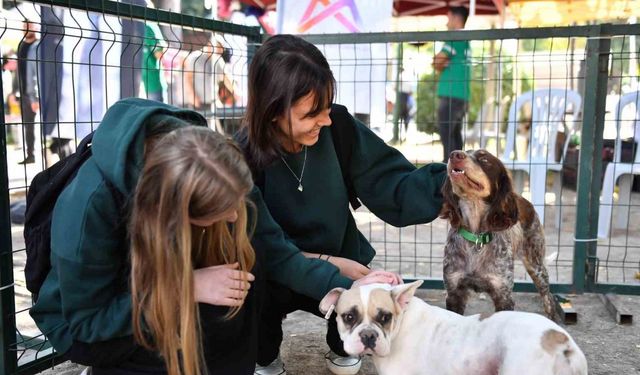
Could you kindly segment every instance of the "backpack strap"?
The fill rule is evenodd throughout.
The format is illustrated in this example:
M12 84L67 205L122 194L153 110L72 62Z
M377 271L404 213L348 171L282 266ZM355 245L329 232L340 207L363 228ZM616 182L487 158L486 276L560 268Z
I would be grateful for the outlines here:
M330 117L332 121L330 128L335 150L342 174L345 185L347 189L348 199L354 211L362 205L357 196L350 174L350 164L352 157L353 149L353 145L355 141L355 125L353 117L349 113L346 107L341 105L333 104L331 110Z
M31 183L27 196L27 210L25 216L26 226L29 226L32 220L39 220L38 215L52 211L53 207L58 196L77 172L80 167L91 155L91 150L90 146L92 141L93 131L80 142L74 155L63 159L36 175ZM38 194L39 192L47 189L48 194Z

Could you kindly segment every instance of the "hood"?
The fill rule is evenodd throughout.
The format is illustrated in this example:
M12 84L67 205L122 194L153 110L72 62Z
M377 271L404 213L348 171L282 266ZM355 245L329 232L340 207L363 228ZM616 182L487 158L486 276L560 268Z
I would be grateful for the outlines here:
M92 142L92 151L93 157L98 167L106 179L112 183L120 192L126 195L134 189L143 166L144 141L146 137L147 129L157 123L158 116L171 116L179 118L185 121L185 125L190 124L201 126L207 126L206 118L194 111L182 109L158 102L135 98L129 98L118 101L108 109L94 135ZM153 123L148 121L151 116L155 117Z

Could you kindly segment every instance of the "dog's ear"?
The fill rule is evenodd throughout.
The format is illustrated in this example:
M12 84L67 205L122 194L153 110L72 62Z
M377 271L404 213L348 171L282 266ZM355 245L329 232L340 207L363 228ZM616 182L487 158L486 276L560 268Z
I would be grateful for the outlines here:
M444 184L442 188L443 201L443 205L440 214L440 218L444 219L449 221L450 225L455 229L459 228L461 221L461 213L459 207L459 199L453 192L453 188L451 183L449 177L447 177Z
M338 300L341 295L345 290L344 288L338 287L333 289L326 294L321 301L319 305L319 309L322 314L327 314L332 305L335 306Z
M401 284L394 287L391 291L391 296L395 303L403 310L407 307L411 299L414 295L416 290L423 284L423 280L418 280L408 284Z
M511 179L506 170L503 166L501 172L493 186L493 190L489 210L487 217L488 230L493 232L505 230L517 223L518 219L517 195L514 193Z

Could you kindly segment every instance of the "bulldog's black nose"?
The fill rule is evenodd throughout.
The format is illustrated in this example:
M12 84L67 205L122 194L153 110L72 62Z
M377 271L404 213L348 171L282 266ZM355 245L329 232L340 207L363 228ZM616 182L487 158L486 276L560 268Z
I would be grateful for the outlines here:
M360 332L361 341L363 344L365 348L367 348L374 349L376 345L376 341L378 337L378 333L374 330L364 330Z
M466 158L466 153L463 151L459 150L455 150L450 153L450 159L453 160L457 160L455 159L462 160Z

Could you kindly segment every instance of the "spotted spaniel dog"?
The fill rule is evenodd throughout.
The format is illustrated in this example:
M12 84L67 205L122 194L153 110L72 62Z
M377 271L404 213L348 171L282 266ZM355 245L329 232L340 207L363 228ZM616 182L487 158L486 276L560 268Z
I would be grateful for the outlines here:
M512 297L514 266L514 254L521 260L541 295L545 312L550 319L559 321L554 305L554 299L550 292L548 274L544 264L545 246L544 232L532 204L513 191L511 180L503 164L494 156L484 150L472 151L453 151L448 162L448 178L443 186L444 204L441 217L449 220L451 226L445 246L444 265L444 281L447 292L446 308L460 314L464 313L469 291L486 292L493 300L496 311L514 310L514 302Z

